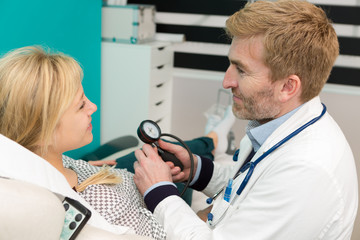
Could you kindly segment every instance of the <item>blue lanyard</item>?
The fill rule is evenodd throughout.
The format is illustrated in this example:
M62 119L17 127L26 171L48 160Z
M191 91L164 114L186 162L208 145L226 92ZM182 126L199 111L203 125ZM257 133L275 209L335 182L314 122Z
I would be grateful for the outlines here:
M244 179L241 184L236 193L238 195L240 195L246 186L250 179L256 166L260 162L266 157L286 142L298 134L306 128L311 125L318 121L326 112L326 107L323 103L323 109L320 115L319 116L314 118L300 127L280 141L264 153L258 158L253 162L251 162L251 161L247 163L240 169L239 173L242 173L249 169ZM223 190L222 188L221 190L214 195L214 196L207 199L207 203L210 204ZM234 178L232 179L234 179L240 174L236 174Z

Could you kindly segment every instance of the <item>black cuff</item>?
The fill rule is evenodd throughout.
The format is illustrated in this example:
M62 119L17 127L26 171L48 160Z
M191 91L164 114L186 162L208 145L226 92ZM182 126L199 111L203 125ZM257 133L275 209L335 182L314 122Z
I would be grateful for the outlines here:
M179 196L179 194L178 190L174 185L168 184L167 185L163 185L155 188L146 194L146 196L144 199L148 209L153 213L157 205L168 196L175 195Z
M201 191L206 188L206 187L210 181L213 174L214 168L214 164L212 160L200 156L202 161L202 164L199 177L198 180L190 187L198 191Z

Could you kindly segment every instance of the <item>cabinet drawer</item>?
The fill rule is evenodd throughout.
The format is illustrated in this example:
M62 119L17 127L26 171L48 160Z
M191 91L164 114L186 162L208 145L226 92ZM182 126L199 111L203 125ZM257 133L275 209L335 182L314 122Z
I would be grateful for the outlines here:
M150 85L152 86L157 85L163 83L172 79L172 73L173 69L172 64L168 63L169 64L160 65L151 70L151 81Z
M171 106L171 102L170 99L165 99L163 100L158 102L150 105L149 108L149 117L155 121L157 119L163 118L166 115L170 115Z
M162 133L170 133L171 131L171 119L170 114L168 115L166 115L157 119L154 119L154 121L158 124L160 128Z
M173 51L171 47L169 46L159 46L161 47L156 47L152 48L151 55L151 67L153 68L166 64L171 64L172 66L173 58Z
M150 90L149 94L150 96L150 104L156 104L161 101L166 100L171 100L172 86L172 81L168 81L151 87Z

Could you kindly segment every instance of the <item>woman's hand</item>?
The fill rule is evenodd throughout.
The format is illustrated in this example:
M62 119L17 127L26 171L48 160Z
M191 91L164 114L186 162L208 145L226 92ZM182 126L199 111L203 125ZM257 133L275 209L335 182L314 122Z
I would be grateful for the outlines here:
M116 160L91 160L93 161L88 161L89 164L93 166L97 166L110 165L110 166L118 164L116 162Z

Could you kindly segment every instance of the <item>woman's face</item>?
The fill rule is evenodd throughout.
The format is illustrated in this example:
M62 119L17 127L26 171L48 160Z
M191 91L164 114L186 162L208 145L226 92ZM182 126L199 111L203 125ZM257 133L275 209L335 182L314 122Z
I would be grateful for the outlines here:
M81 85L71 105L65 112L61 118L58 126L55 133L55 137L53 146L55 151L61 153L79 148L88 144L92 142L93 138L92 132L91 115L97 110L97 106L90 101L85 95Z

